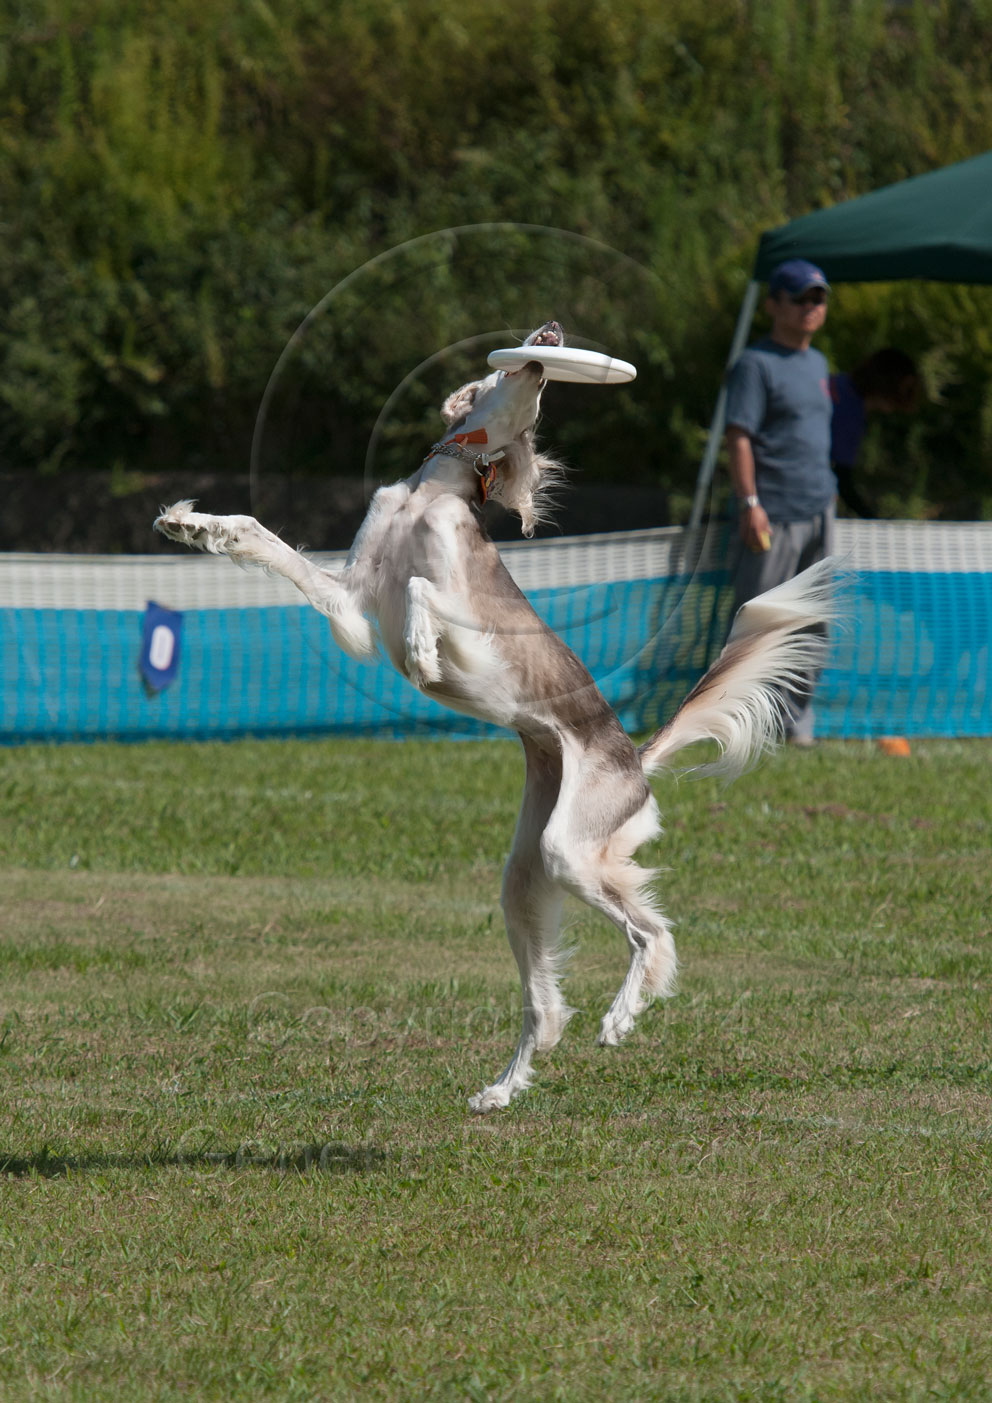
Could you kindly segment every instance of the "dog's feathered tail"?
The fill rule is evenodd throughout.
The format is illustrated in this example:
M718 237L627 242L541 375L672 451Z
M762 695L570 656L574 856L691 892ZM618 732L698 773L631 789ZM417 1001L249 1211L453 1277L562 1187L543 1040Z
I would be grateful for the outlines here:
M802 692L809 676L824 665L828 649L827 627L839 617L835 586L836 561L831 557L750 601L740 608L723 651L688 695L670 721L638 749L645 774L650 774L689 744L706 739L716 740L722 752L718 760L699 768L701 772L737 776L781 738L791 693Z

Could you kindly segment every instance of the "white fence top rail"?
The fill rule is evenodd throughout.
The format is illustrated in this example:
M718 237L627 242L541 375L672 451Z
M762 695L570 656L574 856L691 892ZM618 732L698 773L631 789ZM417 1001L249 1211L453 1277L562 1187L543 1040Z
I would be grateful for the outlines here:
M55 554L0 553L0 608L144 610L149 598L177 610L304 605L300 595L287 581L256 570L234 568L228 560L189 552L172 556L91 556ZM563 588L616 581L670 577L695 568L714 569L722 563L721 533L670 528L499 544L499 553L521 589ZM837 523L836 552L847 569L880 572L992 572L992 523L934 523L843 520ZM311 559L330 568L342 568L347 555L311 552Z

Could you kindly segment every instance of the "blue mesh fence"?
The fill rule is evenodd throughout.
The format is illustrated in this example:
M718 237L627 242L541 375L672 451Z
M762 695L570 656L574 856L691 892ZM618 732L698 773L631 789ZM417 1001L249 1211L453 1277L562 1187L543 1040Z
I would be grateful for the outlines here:
M138 670L143 610L59 607L0 607L0 738L7 743L100 738L228 738L244 735L321 734L476 737L498 733L492 728L444 709L417 693L384 662L358 664L337 651L323 618L304 606L279 606L184 609L182 655L177 682L159 695L147 695ZM863 570L849 578L849 624L837 636L817 696L817 731L823 736L850 737L882 735L992 736L992 571ZM729 606L727 575L713 571L527 591L536 610L581 657L631 733L645 733L667 718L722 644Z

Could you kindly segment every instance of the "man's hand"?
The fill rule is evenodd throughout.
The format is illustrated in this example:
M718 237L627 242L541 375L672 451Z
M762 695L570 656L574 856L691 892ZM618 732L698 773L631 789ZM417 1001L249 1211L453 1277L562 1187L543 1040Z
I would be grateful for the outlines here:
M739 530L740 537L746 548L756 553L762 553L770 548L772 529L767 514L760 505L743 507L740 513Z

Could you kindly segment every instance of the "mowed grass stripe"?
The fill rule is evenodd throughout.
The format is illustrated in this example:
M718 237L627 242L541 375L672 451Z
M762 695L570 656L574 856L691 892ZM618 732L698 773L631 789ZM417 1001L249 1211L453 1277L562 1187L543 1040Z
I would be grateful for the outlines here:
M990 1059L989 743L916 743L908 761L856 744L784 752L728 789L707 781L655 782L667 832L650 851L684 966L678 997L649 1010L618 1052L595 1048L597 1022L623 975L621 936L575 903L567 906L568 998L580 1010L529 1094L494 1119L469 1118L464 1102L508 1057L519 1024L519 990L498 907L499 875L514 823L523 765L513 744L326 742L28 748L1 752L0 1195L0 1396L77 1398L550 1399L988 1399L992 1364L992 1069Z

